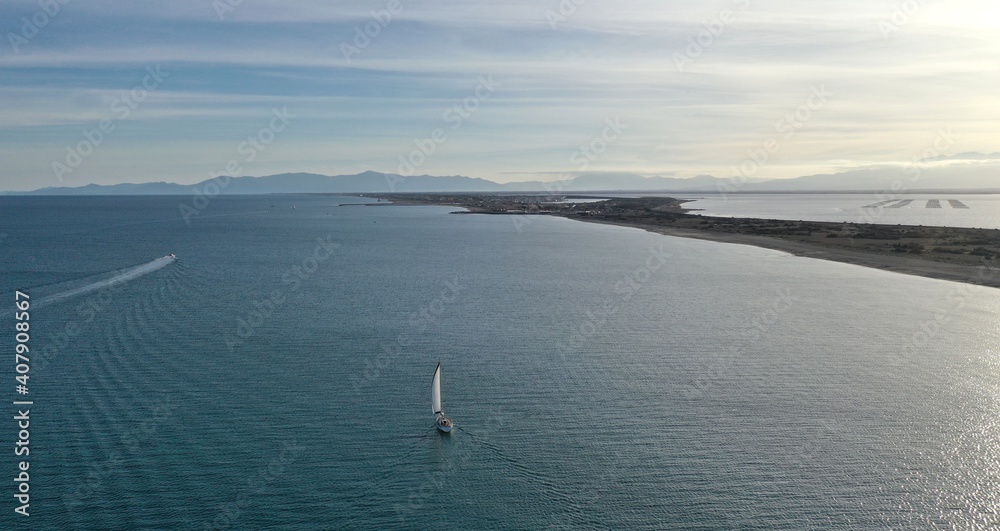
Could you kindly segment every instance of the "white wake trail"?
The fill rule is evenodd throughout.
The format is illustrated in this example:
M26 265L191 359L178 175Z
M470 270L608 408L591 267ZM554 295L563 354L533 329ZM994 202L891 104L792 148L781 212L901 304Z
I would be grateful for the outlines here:
M67 299L113 286L125 283L163 268L177 260L175 256L169 255L140 265L115 271L109 277L98 280L92 280L84 285L72 288L65 291L37 299L33 306L40 307Z

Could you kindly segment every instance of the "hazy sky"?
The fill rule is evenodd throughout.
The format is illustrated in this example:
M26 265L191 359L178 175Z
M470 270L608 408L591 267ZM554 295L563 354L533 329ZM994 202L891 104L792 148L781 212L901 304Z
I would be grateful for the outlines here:
M912 160L937 142L943 153L1000 151L1000 4L983 0L894 0L548 1L392 0L338 2L259 0L173 0L169 2L6 0L0 6L5 36L0 57L0 190L163 180L190 184L235 169L243 176L302 171L335 174L375 171L482 177L499 181L550 179L581 171L624 171L650 175L730 175L753 155L761 160L751 178L781 178Z

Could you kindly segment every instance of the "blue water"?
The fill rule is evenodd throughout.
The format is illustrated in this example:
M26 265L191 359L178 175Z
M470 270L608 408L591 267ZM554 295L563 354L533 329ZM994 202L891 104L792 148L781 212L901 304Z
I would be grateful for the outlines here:
M1000 302L996 290L796 257L770 250L667 237L630 229L541 217L451 215L446 207L338 205L363 200L326 195L215 198L187 225L178 213L183 197L0 198L0 292L23 288L36 300L110 280L108 287L48 303L31 313L31 517L17 517L9 480L0 525L40 529L428 529L626 529L983 528L1000 524L1000 378ZM429 379L437 361L443 362L444 407L459 428L447 437L434 432L429 400ZM0 364L0 394L14 401L14 363ZM126 281L113 280L171 253L179 260ZM11 353L14 341L12 296L0 347ZM9 479L16 475L14 452L7 450L0 466ZM0 422L0 438L11 449L16 426Z

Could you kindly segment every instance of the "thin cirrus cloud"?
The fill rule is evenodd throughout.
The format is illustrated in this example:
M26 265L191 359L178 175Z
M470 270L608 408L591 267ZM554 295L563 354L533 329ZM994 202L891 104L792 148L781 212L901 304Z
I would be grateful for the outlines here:
M960 139L955 151L995 152L999 115L991 101L1000 76L994 60L1000 47L996 7L984 1L922 2L910 13L894 13L893 3L851 1L835 3L741 0L713 2L583 1L528 2L402 1L390 21L381 13L391 2L246 1L218 15L216 2L194 0L151 4L104 1L67 3L35 36L0 54L0 153L7 162L2 188L18 191L42 186L168 180L185 183L200 181L232 156L232 147L267 124L272 109L286 108L297 117L243 170L248 174L308 171L351 174L361 168L390 172L438 127L448 136L420 166L419 173L462 174L504 181L526 180L581 170L686 176L705 174L725 176L770 136L780 139L780 148L754 178L783 178L865 165L909 160L934 140L937 129L951 127ZM58 181L51 167L84 138L83 133L110 118L117 128L70 174ZM111 105L141 84L148 66L170 74L123 119ZM571 157L616 118L628 128L583 169ZM0 6L0 17L15 34L40 9L35 1L14 1ZM780 131L784 118L802 109L816 89L830 95L788 138ZM464 102L476 105L456 128L445 113ZM471 100L483 78L497 87L485 99ZM378 35L357 37L367 27Z

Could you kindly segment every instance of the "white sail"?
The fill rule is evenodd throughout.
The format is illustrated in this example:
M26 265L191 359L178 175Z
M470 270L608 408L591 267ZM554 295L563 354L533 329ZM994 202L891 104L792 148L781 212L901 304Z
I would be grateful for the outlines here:
M439 362L434 373L432 381L432 407L434 415L442 412L441 387L441 383L440 379L441 373L441 367Z

